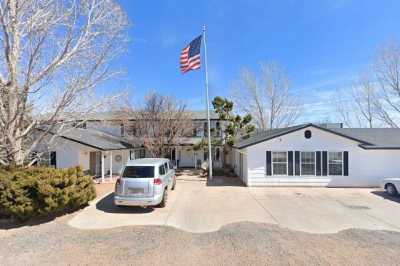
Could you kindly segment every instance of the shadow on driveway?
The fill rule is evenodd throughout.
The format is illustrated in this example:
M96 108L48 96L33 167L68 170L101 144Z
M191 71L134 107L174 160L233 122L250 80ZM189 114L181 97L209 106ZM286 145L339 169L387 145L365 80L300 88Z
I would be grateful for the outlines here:
M389 195L384 191L372 191L371 193L375 195L379 196L387 200L390 200L395 202L400 203L400 197L399 195L395 196L394 197Z
M242 182L240 178L236 177L217 176L214 176L212 180L207 180L207 186L234 186L243 187L245 186L243 182Z
M114 193L111 193L106 196L96 203L96 209L108 213L138 213L136 214L145 213L149 213L153 211L155 209L152 207L143 208L145 207L118 206L115 206L113 201L114 197Z

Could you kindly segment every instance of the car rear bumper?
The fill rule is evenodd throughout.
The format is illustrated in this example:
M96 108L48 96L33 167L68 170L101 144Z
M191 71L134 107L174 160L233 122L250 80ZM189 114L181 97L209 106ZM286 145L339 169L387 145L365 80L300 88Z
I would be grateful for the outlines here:
M163 194L152 197L144 198L142 198L125 196L121 196L115 195L114 198L114 204L118 206L155 206L159 204L162 200Z

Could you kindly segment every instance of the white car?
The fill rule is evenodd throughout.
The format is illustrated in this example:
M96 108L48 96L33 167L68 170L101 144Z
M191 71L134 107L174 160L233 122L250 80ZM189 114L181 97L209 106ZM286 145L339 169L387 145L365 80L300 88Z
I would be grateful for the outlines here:
M384 178L381 183L381 187L387 191L387 192L390 196L394 196L397 195L400 190L400 178Z
M168 190L174 190L176 183L175 170L169 159L157 158L143 158L145 159L130 160L122 170L120 178L116 181L114 200L115 205L120 206L158 206L163 207L166 205L168 194Z

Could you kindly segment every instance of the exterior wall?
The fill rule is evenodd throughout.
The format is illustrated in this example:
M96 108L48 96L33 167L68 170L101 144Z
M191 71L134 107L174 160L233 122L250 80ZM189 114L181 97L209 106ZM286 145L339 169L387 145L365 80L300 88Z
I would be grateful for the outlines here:
M112 173L116 175L118 175L120 172L123 166L128 162L129 158L129 150L115 150L113 151L102 152L105 155L104 162L104 169L106 174L109 174L110 168L110 156L112 156ZM115 160L120 156L121 160L119 161Z
M204 158L205 154L203 150L198 150L196 151L192 150L190 146L183 146L179 147L178 145L177 150L177 158L179 161L179 167L198 168L202 166L200 165L204 162ZM223 157L223 151L222 147L219 147L220 151L220 159L217 161L214 157L213 164L213 168L218 168L222 167L223 160L222 155ZM207 159L205 160L208 160L208 156Z
M247 149L237 149L233 148L231 153L232 155L232 160L230 163L236 175L247 185L248 185L248 175L249 171L248 166ZM240 154L242 154L243 158L243 169L241 169L240 160Z
M247 147L246 150L248 162L248 180L247 185L252 186L275 185L310 185L338 187L372 187L379 186L379 183L382 178L396 176L400 173L400 150L365 150L357 146L358 142L312 127L308 127L277 138ZM349 151L349 176L266 176L266 150L275 151ZM309 140L304 137L304 131L308 129L312 131L312 136Z
M95 151L95 149L86 146L78 143L61 138L58 138L48 149L56 152L57 168L65 168L77 166L81 166L84 171L89 169L89 151Z

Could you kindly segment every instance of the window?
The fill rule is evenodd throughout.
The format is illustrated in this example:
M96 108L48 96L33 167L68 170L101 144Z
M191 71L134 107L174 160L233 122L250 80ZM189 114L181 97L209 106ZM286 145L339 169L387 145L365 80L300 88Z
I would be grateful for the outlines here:
M121 136L125 136L125 129L124 124L121 123L120 126L120 134Z
M160 165L162 166L159 166L159 175L165 175L166 172L165 171L164 165Z
M154 167L152 166L127 166L124 170L123 175L121 175L125 178L153 178L154 176Z
M287 152L272 152L272 163L273 175L287 175Z
M203 128L199 127L198 127L193 130L195 131L194 134L197 138L198 137L202 137L203 135Z
M145 157L145 149L141 149L143 148L139 149L135 149L134 152L134 159L146 158Z
M343 153L341 152L328 152L328 174L331 175L342 175L343 173Z
M166 171L167 173L168 171L168 163L164 163L164 167Z
M301 175L315 175L315 152L301 152Z
M218 148L216 148L215 160L218 161L220 160L220 149Z
M136 136L137 134L137 130L135 126L133 125L131 125L127 127L126 132L125 132L127 136Z

